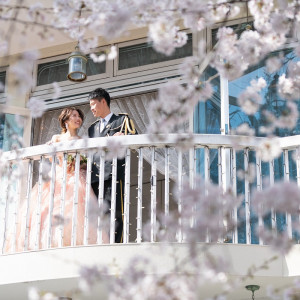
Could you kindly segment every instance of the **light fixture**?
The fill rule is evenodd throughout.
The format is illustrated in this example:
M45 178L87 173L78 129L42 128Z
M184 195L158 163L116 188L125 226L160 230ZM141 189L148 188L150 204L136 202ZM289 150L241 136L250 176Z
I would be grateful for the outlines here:
M78 44L75 48L75 51L71 53L72 54L68 57L69 67L69 71L67 77L70 81L76 82L80 82L86 80L87 77L86 72L86 65L88 60L86 56L82 53L79 50Z
M249 285L245 286L246 289L252 292L252 300L255 300L254 295L255 291L259 290L260 288L260 286L258 285Z

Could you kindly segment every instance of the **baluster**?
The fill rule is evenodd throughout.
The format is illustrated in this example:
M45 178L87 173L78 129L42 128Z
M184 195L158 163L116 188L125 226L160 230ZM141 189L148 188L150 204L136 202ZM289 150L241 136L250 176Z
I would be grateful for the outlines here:
M222 189L223 193L225 192L224 187L224 170L225 166L223 165L224 161L223 157L224 155L224 148L222 147L218 147L218 179L219 177L218 183L220 188ZM223 228L223 220L224 222L223 215L223 206L220 210L219 215L220 215L219 224L219 228ZM224 241L224 237L219 234L218 237L218 242L222 243ZM226 228L226 224L224 224L225 226Z
M85 207L84 226L84 239L83 244L86 245L88 244L89 238L89 217L90 201L91 181L91 167L92 163L93 155L90 151L87 156L86 176L86 180L85 197Z
M35 246L35 250L39 249L40 240L40 236L41 218L41 202L42 196L43 178L43 172L44 158L42 155L40 159L39 170L38 189L37 209L36 214L36 231ZM26 229L29 230L29 228Z
M204 148L204 169L205 187L205 194L207 197L208 193L207 184L211 183L210 182L210 154L209 149L206 145ZM207 228L206 241L206 242L210 242L210 240L211 240L209 231Z
M49 206L48 215L48 231L47 244L47 248L50 248L52 244L52 221L53 215L54 197L55 193L56 167L56 154L52 155L51 172L50 194Z
M218 181L219 187L223 189L223 179L224 181L223 175L224 171L223 173L223 147L218 147L218 179L219 179Z
M300 189L300 148L299 146L296 150L296 163L297 179L297 184Z
M138 149L138 186L137 205L137 243L141 243L142 241L142 209L143 209L142 205L142 201L143 181L143 148L139 148L141 149Z
M236 165L236 151L235 149L231 149L231 178L233 195L236 197L237 195L237 190ZM234 226L233 234L232 238L234 244L238 243L238 232L237 225ZM238 220L237 209L237 207L234 207L233 212L233 217L234 223L237 224Z
M72 225L71 242L71 246L76 246L77 240L77 226L78 206L78 191L79 181L80 161L80 153L77 152L75 157L75 161L74 188L73 202L72 219Z
M20 173L19 175L16 183L16 198L14 202L14 209L13 232L13 239L11 247L12 252L14 253L16 249L16 245L17 239L16 241L17 235L18 217L18 213L20 204L21 190L21 183L22 177ZM21 165L21 162L19 161L16 163L20 165L15 165L15 167L20 169ZM19 170L20 172L21 173L21 170Z
M123 239L124 243L128 243L129 241L129 225L130 221L129 217L130 199L130 172L131 154L130 149L126 149L125 164L125 177L124 196L124 214L123 233Z
M182 173L182 152L180 149L178 152L178 192L180 196L178 199L178 212L179 216L178 221L178 225L177 240L178 242L182 242L183 241L182 228L182 220L181 216L182 210L182 194L181 196L182 186L183 181L182 178L183 174Z
M209 149L206 145L204 148L204 173L205 183L209 183L210 181L210 154ZM206 189L205 193L206 191L206 195L207 193L207 189Z
M194 189L196 174L196 149L194 146L193 148L189 150L189 157L190 163L189 161L190 166L189 173L189 180L190 188L193 189ZM191 228L194 228L196 223L195 214L197 209L197 205L195 204L192 209L192 214L191 218L190 223Z
M116 189L117 169L117 158L114 158L112 164L112 181L111 200L111 210L110 229L110 242L112 245L115 241L115 231L116 211ZM123 233L125 227L123 222Z
M189 183L191 188L194 189L196 174L196 148L194 147L189 150L189 167L190 165L189 172Z
M167 219L169 215L169 209L170 191L170 149L171 148L167 147L165 149L165 205L164 210L166 220ZM165 229L167 229L168 231L167 225L165 222Z
M105 150L101 149L100 153L100 157L99 166L100 166L99 171L99 187L98 200L99 214L97 220L97 242L98 244L102 244L103 240L102 232L102 222L101 218L103 218L105 213L104 210L104 185L105 165ZM117 169L114 170L114 165L116 168L116 161L117 160L113 161L112 169L113 175L115 170ZM115 206L114 206L114 210L111 210L111 217L115 211ZM110 243L114 243L114 234L113 236L113 240L110 241ZM112 188L116 189L115 188L115 184L112 183ZM112 201L113 201L113 190L112 192L112 197L111 201ZM113 228L113 233L115 232L115 228L114 226ZM111 202L112 206L114 204ZM115 220L115 216L114 214L114 218ZM113 227L114 223L113 221ZM115 196L115 191L114 194Z
M58 242L58 246L61 247L63 246L64 236L64 226L65 218L64 220L65 214L64 215L65 205L66 189L67 171L67 164L68 154L64 152L62 166L63 166L63 170L61 192L60 212L61 219L62 218L63 218L63 222L59 225L60 234L60 238Z
M284 181L289 182L290 177L289 170L289 157L288 150L284 150L283 152L284 158ZM286 223L288 235L291 240L292 238L292 219L291 214L286 213Z
M297 184L300 189L300 148L299 146L296 150L296 162L297 178ZM300 224L300 212L299 215L298 221ZM300 210L300 205L299 207L299 212Z
M151 147L151 230L150 237L151 242L155 242L156 240L156 208L157 202L156 204L157 198L156 200L157 184L157 164L155 147Z
M261 191L262 189L262 174L261 163L261 159L257 153L256 151L256 169L257 187L257 191ZM258 224L259 228L263 228L264 224L263 222L262 213L263 203L260 203L259 206L258 220ZM262 245L263 245L263 243L262 239L259 238L259 244Z
M269 162L269 172L270 182L270 186L273 186L274 184L275 173L274 172L274 160L273 160ZM277 230L276 223L276 211L275 213L274 208L271 208L271 226L273 230Z
M251 244L251 228L250 224L251 220L251 213L250 206L251 208L250 201L250 185L249 181L248 176L245 176L245 210L246 230L246 244ZM245 149L244 150L244 171L246 175L248 173L249 163L249 149L247 148Z
M26 206L26 212L25 219L26 217L25 225L26 227L25 228L24 247L24 251L27 251L28 249L29 228L30 212L30 204L32 185L33 165L33 161L31 158L28 163L28 167L27 184L26 196L25 200ZM22 233L22 229L21 227L21 231ZM22 214L21 217L23 217Z
M5 249L7 237L7 232L9 217L9 206L10 188L12 183L11 183L9 178L11 175L11 164L10 162L8 166L7 179L7 183L4 194L4 208L5 214L4 216L3 241L1 252L3 254Z

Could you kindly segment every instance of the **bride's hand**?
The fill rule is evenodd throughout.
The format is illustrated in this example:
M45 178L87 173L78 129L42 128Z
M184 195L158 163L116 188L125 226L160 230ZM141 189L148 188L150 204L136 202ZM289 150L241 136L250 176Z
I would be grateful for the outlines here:
M87 164L85 162L80 164L80 169L86 170L87 168Z

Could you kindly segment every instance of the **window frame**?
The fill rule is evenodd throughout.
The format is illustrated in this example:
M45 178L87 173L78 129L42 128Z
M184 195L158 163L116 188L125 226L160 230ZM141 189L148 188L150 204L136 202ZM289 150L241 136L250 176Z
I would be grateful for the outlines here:
M124 75L135 74L139 72L147 71L151 70L151 73L155 73L159 69L165 68L168 69L172 70L177 68L177 66L183 62L185 58L182 58L170 60L167 61L150 64L144 65L142 66L129 68L121 70L118 69L119 65L119 49L122 48L129 46L132 46L140 44L147 43L149 39L145 38L140 38L142 39L137 39L116 44L118 55L116 59L115 58L114 69L114 76L120 76ZM192 34L192 54L193 56L196 52L199 36L198 34L194 34L189 30L181 30L188 34Z
M231 130L229 120L229 81L221 76L220 77L220 104L221 112L220 110L221 118L221 123L220 121L221 129L221 134L230 134ZM212 30L219 28L225 24L223 23L217 23L206 29L206 34L207 52L212 51L213 47L212 46ZM253 17L244 17L236 19L227 21L225 26L237 25L245 22L249 22L253 21ZM298 43L298 35L296 31L296 39L288 38L285 44L277 50L283 50L289 48L294 48ZM193 133L195 129L194 126L195 122L193 120ZM207 66L204 67L203 72L204 70ZM193 115L194 117L194 112Z

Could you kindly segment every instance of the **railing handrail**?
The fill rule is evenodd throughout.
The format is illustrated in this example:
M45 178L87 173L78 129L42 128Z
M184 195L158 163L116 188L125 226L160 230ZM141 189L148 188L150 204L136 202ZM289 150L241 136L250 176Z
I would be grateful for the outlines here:
M256 149L267 138L263 137L258 137L235 135L202 134L190 134L162 134L155 137L147 134L128 136L105 137L93 138L84 138L79 140L67 141L57 143L49 145L45 144L23 148L17 150L4 152L3 155L3 159L10 161L18 159L33 159L38 158L42 155L44 156L51 155L55 152L57 153L61 152L84 151L102 148L108 148L112 138L123 146L132 149L137 149L143 147L158 147L158 148L167 146L172 147L177 147L179 142L178 139L181 136L188 135L192 138L193 144L197 147L205 146L209 148L215 148L222 147L226 148L237 147L252 149ZM279 144L282 149L290 149L298 147L300 144L300 135L285 137L278 138Z

